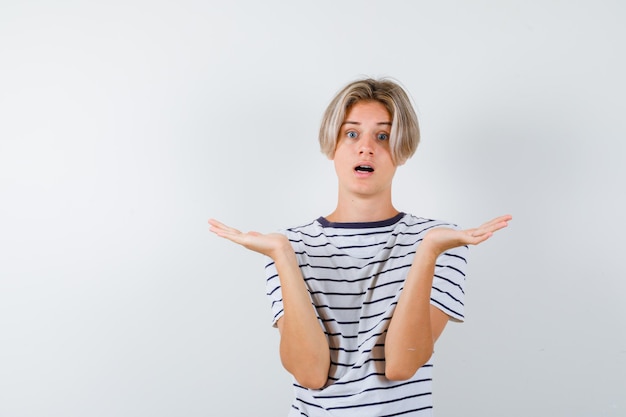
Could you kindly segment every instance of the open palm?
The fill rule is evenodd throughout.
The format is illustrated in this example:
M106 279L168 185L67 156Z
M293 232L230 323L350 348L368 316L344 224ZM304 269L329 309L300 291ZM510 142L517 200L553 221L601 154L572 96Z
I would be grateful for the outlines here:
M273 257L277 251L290 247L287 237L278 233L263 234L255 231L246 232L242 232L234 228L228 226L214 219L209 219L209 230L219 236L227 239L248 249L262 254L268 256Z
M429 231L425 236L424 241L433 248L436 252L441 253L458 246L469 245L476 245L481 243L488 239L497 231L507 226L513 216L505 215L493 219L476 228L461 230L457 230L449 228L435 228Z

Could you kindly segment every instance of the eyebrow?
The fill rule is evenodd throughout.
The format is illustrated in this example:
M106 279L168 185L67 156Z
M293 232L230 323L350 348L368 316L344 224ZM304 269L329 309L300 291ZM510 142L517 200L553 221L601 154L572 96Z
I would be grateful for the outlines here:
M342 124L342 126L346 124L350 124L361 125L361 123L360 122L350 121L344 121ZM378 122L377 125L385 125L390 126L393 124L390 122Z

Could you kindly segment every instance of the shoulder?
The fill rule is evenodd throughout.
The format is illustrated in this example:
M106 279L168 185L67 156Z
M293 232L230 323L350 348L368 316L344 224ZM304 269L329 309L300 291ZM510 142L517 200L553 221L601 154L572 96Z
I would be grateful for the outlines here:
M295 226L288 227L278 230L278 232L284 235L293 243L295 242L306 241L320 237L324 233L323 228L319 222L319 218L306 223Z
M433 228L442 227L446 227L456 229L460 229L460 227L455 223L445 220L434 219L425 217L421 217L408 213L407 212L398 224L398 226L403 227L412 231L419 232L424 232Z

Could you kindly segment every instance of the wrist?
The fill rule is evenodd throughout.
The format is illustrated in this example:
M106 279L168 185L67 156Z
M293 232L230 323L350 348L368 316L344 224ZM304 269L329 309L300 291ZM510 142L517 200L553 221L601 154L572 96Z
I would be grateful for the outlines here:
M295 254L290 242L287 237L283 235L279 241L279 243L273 250L270 256L276 263L282 263L287 262L294 258L295 258Z
M418 257L423 261L429 261L435 263L436 260L444 251L426 237L420 243L417 248L415 257L418 258Z

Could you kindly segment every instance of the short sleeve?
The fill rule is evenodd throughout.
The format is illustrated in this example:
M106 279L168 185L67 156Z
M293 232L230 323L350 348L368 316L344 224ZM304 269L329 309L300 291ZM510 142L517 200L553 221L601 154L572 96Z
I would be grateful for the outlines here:
M467 266L467 258L469 250L468 246L461 246L448 251L444 253L437 258L431 294L431 304L438 308L451 317L452 320L461 322L464 321L464 303L466 270Z
M283 302L280 282L274 262L271 258L267 257L267 263L265 267L266 281L266 294L270 301L272 317L272 326L276 327L276 323L280 317L282 317L284 313L283 306Z

